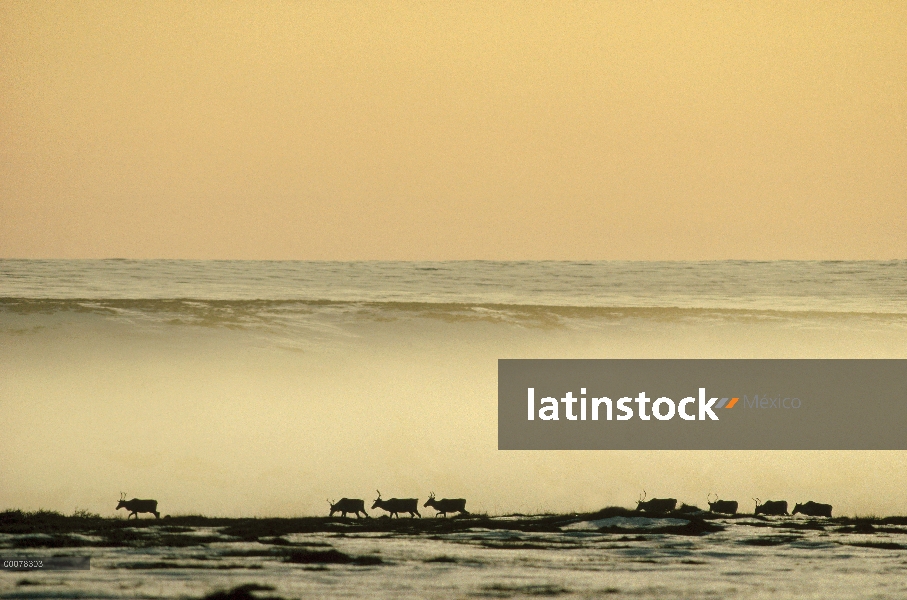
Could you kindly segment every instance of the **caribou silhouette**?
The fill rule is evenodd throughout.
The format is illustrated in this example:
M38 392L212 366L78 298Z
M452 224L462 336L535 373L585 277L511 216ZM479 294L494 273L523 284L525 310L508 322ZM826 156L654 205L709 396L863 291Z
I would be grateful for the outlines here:
M802 504L798 503L795 506L791 514L796 514L800 513L808 516L832 518L832 505L828 504L818 503L811 501Z
M759 498L753 498L756 504L754 515L762 514L779 516L780 515L788 515L787 507L788 507L787 501L767 501L761 504Z
M118 504L116 510L124 508L131 512L127 515L127 521L132 515L138 520L138 513L149 513L154 514L155 518L160 518L160 514L157 510L157 500L151 500L133 499L126 501L126 494L121 492L121 496Z
M654 498L649 500L645 500L646 492L644 489L643 494L637 502L636 510L651 513L664 513L669 512L675 509L677 503L677 499L662 499Z
M388 512L391 518L395 516L399 517L399 512L409 513L411 517L421 516L418 510L418 501L416 498L406 499L401 499L393 498L386 500L381 499L381 492L376 490L378 493L378 497L371 508L374 509L380 508Z
M719 500L717 493L714 501L710 499L711 493L707 496L707 504L708 502L710 512L716 513L731 514L731 515L736 514L738 507L738 501L733 501Z
M465 507L466 500L461 498L457 499L444 499L436 500L434 492L431 492L428 500L424 503L423 507L433 507L437 512L436 517L443 516L450 512L458 512L462 514L469 514Z
M368 518L369 517L364 508L364 500L360 499L355 499L341 498L341 500L335 503L330 500L327 500L330 506L330 517L332 517L335 512L340 512L344 518L348 513L355 513L358 520L360 511Z

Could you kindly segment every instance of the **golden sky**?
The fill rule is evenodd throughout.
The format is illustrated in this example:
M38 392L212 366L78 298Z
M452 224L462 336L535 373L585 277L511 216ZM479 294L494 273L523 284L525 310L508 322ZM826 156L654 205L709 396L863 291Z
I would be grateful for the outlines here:
M0 3L0 257L74 257L305 259L907 259L907 2L298 2L5 2Z

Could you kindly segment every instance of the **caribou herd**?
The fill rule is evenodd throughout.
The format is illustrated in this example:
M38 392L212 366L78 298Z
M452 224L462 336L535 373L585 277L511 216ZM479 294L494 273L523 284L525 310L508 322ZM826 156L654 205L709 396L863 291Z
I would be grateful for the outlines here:
M817 517L832 517L832 506L811 501L796 505L792 513L787 512L787 501L771 501L761 502L758 498L754 498L755 506L753 515L779 515L800 514ZM645 489L637 502L636 511L660 515L675 511L684 512L694 512L696 508L683 504L678 508L676 498L654 498L646 500ZM380 491L371 508L384 510L391 517L400 517L400 513L409 513L410 517L422 516L418 511L418 500L414 498L402 499L394 498L383 500ZM466 500L462 498L454 499L436 499L434 492L430 492L428 500L422 506L436 509L436 517L446 517L448 513L469 514L465 507ZM344 517L349 513L355 513L358 519L360 513L369 518L364 507L364 500L360 499L341 498L338 502L329 501L331 518L337 511ZM734 500L721 500L716 493L714 500L711 493L707 495L708 513L735 515L738 511L738 502Z
M762 502L757 498L752 498L755 503L754 515L770 515L775 516L797 514L814 517L832 517L832 505L810 501L796 504L792 512L788 514L788 502L783 500ZM379 509L385 511L390 518L399 517L401 513L408 514L412 518L421 517L418 508L418 498L399 498L382 499L380 490L378 495L371 507L372 510ZM683 504L678 510L676 498L653 498L646 500L645 489L637 502L636 511L652 514L663 514L675 511L684 512L691 512L699 509ZM422 507L432 507L436 512L436 517L446 517L449 513L470 514L465 508L466 500L462 498L450 499L438 499L432 491ZM116 509L124 508L128 511L127 520L133 516L138 520L138 513L150 513L160 519L156 500L126 499L126 494L122 493ZM338 512L343 518L349 514L355 514L358 520L360 514L369 519L364 500L345 497L336 502L327 500L330 507L329 518ZM721 500L716 493L713 501L711 492L706 498L710 513L734 515L738 513L738 502L733 500Z
M810 501L796 504L792 513L788 513L788 502L783 500L762 502L757 498L752 498L755 503L753 515L768 515L777 516L793 514L800 514L816 517L832 517L832 505ZM655 499L645 500L645 490L637 503L636 511L644 511L648 513L657 513L661 514L674 511L677 503L676 499ZM707 503L710 507L708 512L733 515L738 512L738 501L720 500L716 493L713 501L711 492L707 497Z
M418 500L414 498L400 499L396 498L382 499L381 492L377 490L378 496L372 506L372 510L379 509L385 510L392 519L395 515L398 519L401 513L409 513L410 517L422 516L418 511ZM449 513L469 514L465 507L466 500L462 498L454 499L436 499L433 491L423 506L434 508L437 516L445 516ZM364 500L360 499L341 498L338 502L327 501L330 506L330 512L329 516L333 516L335 512L340 512L343 517L348 513L355 513L358 519L360 510L365 517L369 517L364 508Z

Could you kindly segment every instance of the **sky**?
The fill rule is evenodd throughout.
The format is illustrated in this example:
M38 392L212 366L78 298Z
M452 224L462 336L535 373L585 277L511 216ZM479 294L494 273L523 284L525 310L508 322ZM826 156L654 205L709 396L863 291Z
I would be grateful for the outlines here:
M68 2L42 3L7 0L0 7L0 258L393 259L907 259L907 6L902 2L316 2Z

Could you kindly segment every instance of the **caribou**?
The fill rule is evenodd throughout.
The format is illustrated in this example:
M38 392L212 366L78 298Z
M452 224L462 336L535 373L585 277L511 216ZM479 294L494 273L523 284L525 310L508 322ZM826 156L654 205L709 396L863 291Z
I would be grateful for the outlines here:
M716 498L713 502L710 498L711 494L707 495L707 504L708 502L710 512L735 515L738 509L738 501L727 501L718 499L718 495L716 493Z
M434 492L431 492L428 500L424 503L423 507L432 507L437 511L436 516L446 516L447 513L452 512L458 512L461 514L469 514L465 507L466 500L461 498L459 499L444 499L436 500Z
M654 498L649 500L645 500L646 493L644 489L643 494L637 502L636 510L651 513L664 513L669 512L675 509L677 503L677 499L660 499Z
M134 515L138 520L138 513L149 513L154 514L155 518L160 518L160 514L157 510L157 500L152 500L132 499L127 501L125 498L126 494L121 492L121 497L117 506L116 510L124 508L131 512L127 515L127 520Z
M393 498L386 500L382 500L380 491L376 490L378 494L378 498L373 503L372 510L379 508L388 512L391 518L395 516L399 517L400 512L409 513L411 517L421 516L418 510L418 500L414 498L408 499L401 499Z
M343 518L347 517L347 513L355 513L358 520L360 511L367 519L369 517L364 508L364 500L360 499L354 499L342 498L337 503L327 500L327 501L330 506L330 512L329 517L333 517L334 512L340 512Z
M818 503L811 501L802 504L798 503L795 506L791 514L795 514L799 513L808 516L832 518L832 505L828 504Z
M767 501L761 504L759 498L753 498L756 504L754 515L758 515L762 514L769 515L788 515L787 508L787 501Z

